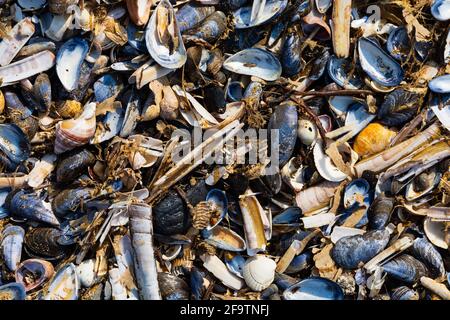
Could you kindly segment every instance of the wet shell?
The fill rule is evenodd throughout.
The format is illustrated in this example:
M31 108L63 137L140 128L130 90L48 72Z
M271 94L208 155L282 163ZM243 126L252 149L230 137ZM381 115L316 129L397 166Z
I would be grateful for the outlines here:
M390 276L401 281L412 284L418 282L422 276L428 276L428 271L426 267L423 263L411 256L406 254L403 254L394 258L382 266L384 271Z
M419 296L418 292L405 286L401 286L393 290L391 294L391 299L394 300L419 300Z
M56 182L61 183L70 182L74 180L82 173L87 169L87 167L94 164L96 160L94 154L87 150L83 149L65 158L58 163L56 170Z
M433 277L438 277L443 278L445 275L445 269L444 262L441 255L437 249L425 238L417 238L414 242L412 249L413 255L422 261L428 266Z
M83 113L79 117L75 119L63 120L56 125L56 137L54 151L57 155L67 151L88 143L90 139L94 136L96 127L96 119L95 115L96 103L90 103L85 106Z
M289 287L283 292L283 296L285 300L344 300L344 293L341 287L335 282L325 278L315 277L310 277L299 282Z
M55 260L61 258L65 255L64 249L58 242L59 237L61 237L61 233L60 230L53 228L35 228L27 231L25 238L25 250L29 256L34 257L41 258L45 260Z
M158 272L158 281L161 292L161 295L164 300L189 300L189 287L186 282L182 279L168 273Z
M381 123L390 126L397 126L402 125L409 121L413 118L417 111L419 106L419 100L420 96L418 94L402 89L396 89L386 97L383 103L380 108L377 116Z
M20 283L24 285L27 292L31 291L43 285L52 277L54 273L54 269L52 264L44 260L36 259L29 259L22 262L18 267L15 273L16 282Z
M7 266L11 271L15 271L21 259L22 250L22 246L24 238L25 232L23 228L16 226L9 225L3 230L2 235L2 239L1 246L4 259Z
M61 268L54 276L47 290L44 300L77 300L79 296L79 292L80 286L76 271L74 264L70 263Z
M331 252L333 260L340 266L346 269L356 269L362 263L367 262L383 250L387 245L389 241L390 235L387 230L377 230L375 231L369 231L362 235L358 235L341 238L341 239L337 241Z
M26 293L25 288L23 284L12 282L14 283L9 283L0 287L0 300L25 300L26 298Z
M365 157L382 151L388 147L391 141L396 134L396 132L389 129L377 123L371 123L358 134L353 145L353 149L357 152L360 157Z
M257 255L248 259L245 264L243 268L243 276L246 283L251 289L258 292L263 290L270 286L270 285L274 280L276 264L272 259L266 257L261 255Z

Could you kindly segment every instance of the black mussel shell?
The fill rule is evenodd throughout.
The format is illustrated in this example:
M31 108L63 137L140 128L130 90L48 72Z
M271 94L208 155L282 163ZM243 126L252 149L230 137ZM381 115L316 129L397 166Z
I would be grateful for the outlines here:
M285 272L288 274L293 274L305 270L310 267L313 263L313 256L312 252L308 251L301 254L295 257L292 261L288 267Z
M345 237L338 240L332 250L331 255L334 261L340 266L346 269L356 269L361 263L365 263L374 257L386 247L389 241L390 235L387 230L376 230L374 231L369 231L362 235L358 235Z
M197 300L201 300L205 292L204 281L204 275L195 267L194 266L191 270L190 275L190 281L191 295L192 299Z
M424 237L415 239L411 250L413 255L420 260L426 264L429 269L432 276L437 277L443 278L445 275L445 269L444 262L441 255L437 249Z
M386 263L382 266L384 271L390 276L398 280L408 283L412 284L418 282L422 276L428 276L428 271L426 266L422 262L407 254L403 254L396 257Z
M403 89L396 89L386 97L378 112L378 118L382 124L389 126L399 126L404 124L412 119L415 115L418 109L419 105L419 100L420 96L413 92L407 91Z
M165 300L189 300L189 287L187 283L181 278L167 273L159 272L158 275L158 280L159 286L161 293L162 298Z
M392 212L394 208L395 202L394 198L387 197L383 195L375 199L370 207L368 212L369 224L369 228L372 230L382 230L389 224L391 217Z
M12 282L14 283L10 283L0 286L0 300L25 300L26 298L26 293L24 285L20 283Z
M71 214L77 212L77 210L81 209L80 207L83 202L91 197L93 193L92 189L84 187L80 187L75 189L67 189L60 192L55 197L52 201L52 208L56 216L62 218L67 218Z
M172 189L161 201L154 206L153 211L153 215L155 232L164 235L171 235L183 233L186 231L189 226L189 212L183 200L177 192Z
M291 77L297 75L301 71L303 67L302 56L302 45L301 47L302 42L299 34L295 32L288 35L284 43L282 50L280 62L281 62L283 70L283 75L287 77Z
M58 163L56 170L56 181L59 183L66 183L74 181L82 173L87 169L87 167L94 164L96 159L93 153L85 149L81 150L77 150L71 153L66 157Z
M196 205L200 202L205 200L207 195L209 191L207 187L206 183L204 179L200 179L202 180L197 180L196 184L192 186L189 186L186 191L186 195L187 199L192 206Z
M30 152L30 143L28 138L20 128L14 124L0 124L0 157L1 161L6 167L10 171L14 171L21 162L26 160L29 156Z
M402 287L395 288L391 293L391 299L394 300L419 300L419 296L416 290L411 289L406 286L400 286Z
M46 260L56 260L61 258L65 256L65 250L64 246L60 245L58 241L62 234L60 230L53 228L39 227L41 228L35 228L30 230L26 233L24 242L25 246L25 250L27 254L31 257L36 258L40 258Z

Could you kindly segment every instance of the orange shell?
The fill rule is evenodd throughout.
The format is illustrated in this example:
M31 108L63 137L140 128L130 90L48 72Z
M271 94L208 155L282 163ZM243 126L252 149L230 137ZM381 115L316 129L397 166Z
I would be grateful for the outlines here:
M359 133L354 142L353 147L354 151L357 152L360 157L365 157L377 153L386 149L389 145L391 141L396 134L396 132L389 129L377 123L371 123Z

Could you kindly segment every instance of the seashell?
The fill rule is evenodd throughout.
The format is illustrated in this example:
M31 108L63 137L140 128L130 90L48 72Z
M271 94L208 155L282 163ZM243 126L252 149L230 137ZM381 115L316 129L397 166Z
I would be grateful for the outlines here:
M58 240L62 235L61 231L57 229L53 228L48 228L40 227L27 231L25 238L25 251L30 257L34 257L39 258L46 260L57 260L63 257L65 254L64 248L58 243Z
M353 70L350 61L344 59L340 59L333 55L328 61L327 68L328 74L336 84L347 89L358 89L362 87L363 83L358 74L357 70L354 72L348 72Z
M287 77L291 77L297 75L301 71L304 66L304 64L301 57L302 53L301 39L298 33L290 33L285 40L283 45L281 57L280 61L283 69L283 75Z
M90 103L85 106L82 114L78 118L60 121L56 126L56 135L54 151L57 155L73 149L77 147L88 143L95 133L96 123L95 111L96 107L96 103Z
M216 11L204 20L199 26L192 29L185 33L188 37L187 38L201 39L210 43L213 43L219 39L224 33L226 29L227 25L227 19L225 14L221 11Z
M52 279L44 297L44 300L78 300L79 295L80 285L77 275L76 267L71 263L66 265L59 269Z
M255 196L250 195L250 188L239 200L239 204L243 218L246 241L247 253L249 256L253 256L257 253L265 250L267 242L267 227L269 222L260 203Z
M166 235L171 235L184 233L188 229L189 215L187 209L184 204L183 199L179 196L177 192L173 191L169 191L166 196L153 207L154 225L155 233Z
M1 244L3 256L5 261L5 263L9 270L15 271L21 260L22 246L24 238L25 233L24 229L18 226L8 225L3 229L2 236L2 240Z
M4 110L5 106L5 101L3 93L0 90L0 114L2 114Z
M127 32L128 44L135 49L139 51L144 52L148 49L146 49L145 36L145 31L137 27L134 23L130 22L129 22L127 26Z
M446 0L434 0L431 5L431 12L434 18L440 21L445 21L450 20L450 1Z
M302 143L308 146L313 144L316 140L318 136L318 131L316 125L311 121L307 119L300 119L298 123L298 128L297 133L298 137Z
M106 74L97 80L94 84L94 91L96 102L100 103L110 98L118 95L123 88L123 85L120 79L115 75Z
M318 213L320 214L315 214L310 216L301 218L301 220L303 224L304 229L309 229L316 228L331 224L336 218L334 214L332 213Z
M369 156L384 150L389 146L392 140L396 136L396 132L385 127L377 123L371 123L358 134L353 145L353 150L358 153L359 157L364 157Z
M126 105L127 105L123 121L122 127L119 134L119 136L125 138L132 134L133 130L137 127L138 118L141 113L141 105L140 100L134 89L126 93Z
M83 110L81 103L77 101L73 100L66 100L64 103L57 107L57 112L61 117L65 119L78 117L82 112Z
M285 102L280 105L276 108L269 121L268 126L269 131L272 130L278 130L279 148L279 166L282 166L288 161L292 154L296 143L298 126L298 115L296 107L293 103Z
M338 182L342 181L347 178L347 174L339 170L332 162L331 158L327 155L325 153L322 146L322 140L320 139L315 145L313 150L314 160L315 165L317 170L322 177L328 181L334 182ZM352 164L356 163L357 157L356 153L351 149L351 154L352 158L351 160Z
M342 238L357 235L361 235L365 233L365 231L360 229L354 228L345 227L335 226L330 236L331 240L334 244Z
M368 212L369 224L369 228L372 230L381 230L385 228L389 224L394 207L395 199L393 198L382 195L374 200Z
M0 300L25 300L26 298L26 292L24 286L20 283L13 282L0 286Z
M395 289L391 292L391 299L394 300L419 300L419 296L418 292L405 286L402 286Z
M205 237L206 242L220 249L235 252L240 251L244 251L246 248L245 240L238 234L230 229L220 226L216 226L210 230L207 229L203 230L202 235L204 239Z
M413 201L431 192L438 185L441 180L441 173L437 172L435 166L431 169L421 173L417 176L406 186L405 195L405 199L408 201Z
M45 180L55 168L54 162L56 161L56 155L52 154L46 154L42 159L38 161L28 175L27 184L33 188L37 188L41 186Z
M177 69L183 66L187 60L186 51L181 37L181 33L178 24L172 5L168 0L161 0L151 17L146 29L146 37L145 35L147 49L154 60L163 67L171 69Z
M124 112L122 108L120 108L113 112L107 112L104 118L97 124L97 128L95 132L94 137L90 139L90 144L98 144L111 139L118 135L119 135L120 131L123 126L124 116Z
M432 81L429 82L429 87L433 92L440 93L450 93L450 85L449 87L450 79L450 73L445 75L434 78Z
M2 80L0 87L6 86L19 81L25 79L29 78L35 75L46 71L52 68L55 64L55 55L50 51L46 50L36 54L5 66L0 68L0 77Z
M364 179L360 178L354 180L348 184L345 188L344 195L344 207L349 208L355 204L364 205L368 208L370 206L372 195L370 189L370 184Z
M239 74L255 76L267 81L276 81L281 75L282 71L282 67L278 59L270 52L259 48L249 48L241 51L231 56L224 62L223 67L227 70Z
M243 278L243 268L245 264L246 261L244 257L238 254L226 253L224 258L226 267L227 267L229 271L240 278Z
M404 72L401 66L392 58L376 43L374 41L367 38L360 38L358 41L358 50L361 67L372 80L383 86L392 87L400 84L404 77Z
M331 24L332 33L333 47L335 53L338 58L347 58L350 53L350 28L351 18L352 0L335 0L333 4L333 8Z
M401 281L412 284L417 283L421 277L428 275L428 271L426 267L423 263L411 256L406 254L402 254L394 258L382 266L383 270L390 276Z
M424 237L422 238L416 238L413 244L412 249L412 254L417 258L424 262L428 267L433 277L444 278L446 273L445 269L444 262L441 255L433 245Z
M47 1L45 0L18 0L17 3L22 9L24 11L35 11L35 10L43 8L46 5Z
M1 161L7 168L7 170L11 171L16 170L16 168L21 162L26 160L29 156L30 152L30 143L28 139L23 132L19 127L13 124L0 124L0 141Z
M185 31L190 29L201 23L204 19L211 15L215 10L215 6L200 6L192 2L188 2L177 11L175 16L181 33L184 33Z
M131 19L135 25L140 26L146 25L149 19L150 15L150 10L153 4L153 0L126 0L126 3L129 15Z
M286 300L344 300L344 293L341 287L335 282L325 278L317 277L310 277L299 282L287 288L283 293L283 298Z
M309 167L305 167L301 166L297 163L295 158L292 158L282 169L281 173L283 181L287 184L297 192L300 192L305 186L308 180L311 180L312 173L312 169Z
M313 262L313 255L310 251L303 253L294 257L294 258L291 262L288 267L285 271L286 274L294 274L302 271L312 266Z
M96 265L96 259L89 259L84 261L76 267L77 276L79 280L81 286L85 288L89 288L93 286L96 282L97 278L97 272L95 271Z
M5 94L6 107L8 115L10 118L12 123L16 124L28 137L30 139L32 139L36 133L38 129L38 123L36 119L32 115L33 111L27 107L24 106L21 101L15 93L7 91Z
M59 226L59 221L52 212L50 203L43 200L43 198L36 193L32 191L27 191L22 189L13 191L7 196L6 202L9 211L13 216L30 220L40 222L46 223L53 226Z
M26 292L32 291L42 286L51 279L54 273L53 265L49 262L44 260L36 259L29 259L22 262L18 267L15 273L15 278L16 282L24 285Z
M445 222L441 221L433 221L432 218L426 218L424 221L424 231L427 237L431 243L438 247L446 250L449 248L448 244L446 240L446 229Z
M79 38L73 38L65 42L58 51L56 62L56 69L59 79L66 90L70 92L76 89L78 81L80 77L81 71L81 66L89 51L89 46L86 40Z
M77 4L79 0L48 0L49 9L51 13L53 13L57 15L61 15L65 14L67 10L70 6L75 5Z
M46 114L50 109L52 101L52 96L51 85L50 80L47 74L42 73L37 76L33 86L33 91L36 98L40 106L39 112Z
M240 290L244 285L244 280L238 277L229 271L225 265L217 256L213 255L208 255L204 254L199 257L203 262L203 267L210 272L226 286L234 290Z
M87 168L95 163L96 159L93 153L85 149L80 151L74 152L67 156L58 163L56 170L56 181L59 183L63 183L70 182L74 180L84 172Z
M35 28L30 18L25 18L15 25L11 30L5 38L4 36L0 44L0 67L8 66L15 57L20 50L27 42L35 32Z
M407 58L411 49L410 41L406 27L398 27L390 33L386 44L388 52L397 60L401 61L405 61Z
M280 213L273 217L272 222L273 226L295 226L300 223L300 219L303 215L301 209L297 207L288 207Z
M243 276L246 283L252 290L260 292L270 286L270 285L274 280L276 265L275 261L265 256L258 255L248 259L244 265L243 270Z
M323 14L327 12L328 10L332 5L333 1L331 0L315 0L315 4L318 11Z
M161 295L164 300L189 300L189 287L187 283L182 279L168 273L160 272L158 274L158 281L161 291Z
M386 97L383 103L380 108L377 116L381 123L390 126L397 126L402 125L411 120L415 115L418 109L418 101L420 97L418 94L402 89L396 89Z
M256 9L257 14L255 16L254 10L252 6L248 7L241 7L234 12L234 21L236 29L244 29L258 26L273 20L277 18L286 8L288 4L287 0L278 1L272 0L264 1L264 5L259 5Z
M362 263L366 263L379 253L387 246L391 234L386 230L380 230L368 231L362 235L358 235L341 238L335 245L332 250L331 253L333 260L340 266L346 269L356 269Z
M303 190L296 195L296 202L297 206L301 208L302 212L305 214L324 207L329 204L331 198L334 196L336 188L338 187L339 183L335 182L326 181L316 185Z
M64 190L56 195L52 202L51 206L56 216L63 218L67 218L78 210L81 204L86 200L92 197L93 191L92 189L84 187L80 187L75 189L68 189Z

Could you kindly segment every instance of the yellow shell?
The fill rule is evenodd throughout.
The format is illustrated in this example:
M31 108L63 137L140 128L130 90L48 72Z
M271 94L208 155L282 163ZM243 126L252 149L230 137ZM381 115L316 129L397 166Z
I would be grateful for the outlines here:
M65 119L75 118L79 116L83 110L81 103L77 101L73 100L68 100L58 107L57 111L59 115Z
M382 151L387 148L393 138L397 133L377 123L370 124L359 133L354 142L353 147L354 151L357 152L360 157L365 157Z

